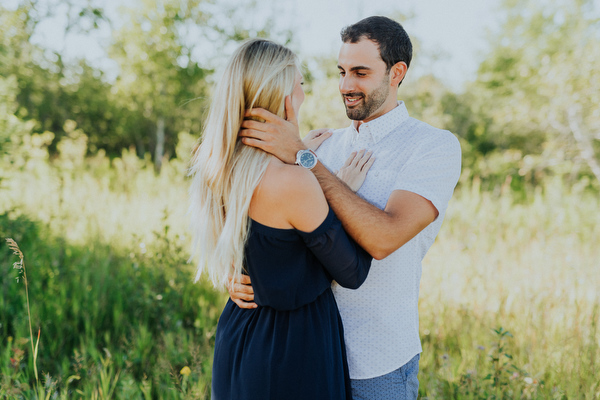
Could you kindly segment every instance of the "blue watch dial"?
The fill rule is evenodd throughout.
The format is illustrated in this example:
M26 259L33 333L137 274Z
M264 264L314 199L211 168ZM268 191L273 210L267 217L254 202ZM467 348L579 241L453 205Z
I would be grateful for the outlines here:
M302 154L300 160L301 164L305 166L310 166L315 162L315 158L313 154L309 152L305 152L307 153Z

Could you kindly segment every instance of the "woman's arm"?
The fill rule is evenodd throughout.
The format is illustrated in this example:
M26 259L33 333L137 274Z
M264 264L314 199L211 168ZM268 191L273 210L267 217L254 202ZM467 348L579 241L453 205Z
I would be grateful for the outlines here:
M323 265L331 277L342 286L349 288L358 288L365 280L369 271L372 257L352 240L345 232L340 222L332 211L330 211L320 186L313 174L308 170L295 166L288 169L285 181L297 183L293 186L282 190L280 195L285 198L285 202L290 224L299 231L309 249ZM363 163L355 163L357 173L361 174L368 159ZM353 176L350 172L347 176Z

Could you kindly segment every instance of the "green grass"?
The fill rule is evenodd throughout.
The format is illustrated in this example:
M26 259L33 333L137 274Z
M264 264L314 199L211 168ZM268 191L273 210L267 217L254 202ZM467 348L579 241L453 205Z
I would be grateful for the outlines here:
M50 162L44 152L4 168L0 201L0 236L15 238L26 258L33 331L42 328L37 366L43 387L36 389L29 333L25 291L12 264L18 260L3 242L0 248L0 398L149 399L209 398L214 329L226 297L203 282L193 284L193 266L186 262L189 255L187 225L187 185L184 175L185 163L175 159L167 163L158 177L154 175L152 165L126 151L121 158L111 161L100 154L90 159L68 160L60 157ZM456 193L439 236L424 261L420 306L423 349L419 378L421 399L600 399L599 265L600 255L600 202L596 193L587 193L581 188L566 188L556 181L526 193L482 192L477 184L464 184Z

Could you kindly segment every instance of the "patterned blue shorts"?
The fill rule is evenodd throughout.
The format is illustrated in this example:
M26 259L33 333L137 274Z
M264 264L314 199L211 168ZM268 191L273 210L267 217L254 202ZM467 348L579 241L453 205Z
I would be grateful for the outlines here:
M419 382L417 377L419 366L420 353L419 353L406 364L391 373L371 379L357 379L351 380L352 392L352 396L353 400L417 400Z

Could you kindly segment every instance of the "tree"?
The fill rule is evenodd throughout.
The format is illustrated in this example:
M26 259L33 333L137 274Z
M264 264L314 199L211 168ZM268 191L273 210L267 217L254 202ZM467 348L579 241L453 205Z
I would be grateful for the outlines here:
M127 19L120 30L114 33L114 42L110 50L111 57L119 63L120 71L115 87L115 93L123 106L131 111L140 113L154 125L154 158L156 170L160 170L166 140L176 134L177 120L185 117L185 109L181 107L184 102L206 95L205 77L212 71L202 68L190 58L193 50L182 35L189 32L192 27L205 25L208 17L200 8L201 0L183 2L172 0L157 1L143 0L141 7L127 10ZM149 126L129 126L138 144L138 150L143 149L148 142L145 130Z
M576 176L580 173L593 175L600 184L600 76L600 21L596 2L581 0L548 2L544 5L534 0L523 1L507 0L503 3L507 13L506 21L494 43L494 49L487 60L481 65L476 83L472 89L478 93L478 102L489 107L496 134L522 138L521 143L525 148L524 153L536 155L527 161L519 173L524 174L532 171L551 170L556 173ZM540 144L538 149L526 149L525 141Z

